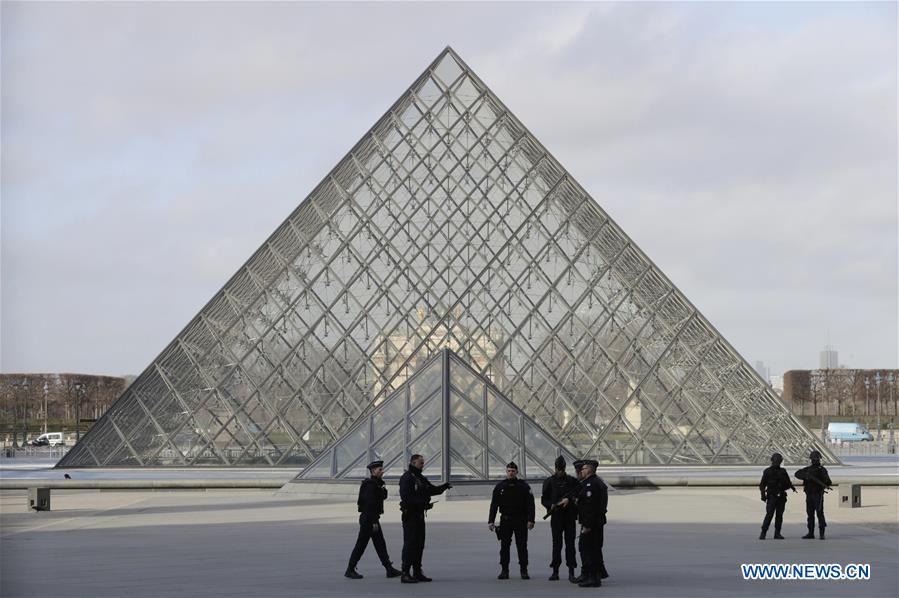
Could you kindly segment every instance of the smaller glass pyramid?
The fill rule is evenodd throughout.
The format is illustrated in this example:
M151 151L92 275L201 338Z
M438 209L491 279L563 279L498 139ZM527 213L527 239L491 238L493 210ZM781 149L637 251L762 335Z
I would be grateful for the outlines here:
M515 461L523 478L532 478L551 475L556 456L563 455L569 463L576 458L557 440L500 393L494 385L478 374L449 349L444 349L431 357L401 386L357 421L349 431L327 449L293 481L360 479L368 476L367 464L375 460L384 460L385 478L398 478L404 471L412 454L422 454L426 459L424 474L435 479L459 481L481 481L503 478L507 461Z

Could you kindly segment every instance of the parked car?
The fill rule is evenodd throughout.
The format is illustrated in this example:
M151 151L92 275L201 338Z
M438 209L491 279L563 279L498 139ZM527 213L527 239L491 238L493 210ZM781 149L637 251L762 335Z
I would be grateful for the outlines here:
M853 422L830 422L827 431L829 437L832 443L838 440L844 442L869 441L873 441L874 437L864 425Z
M51 446L64 445L63 433L59 432L60 433L46 433L39 436L31 441L32 446Z

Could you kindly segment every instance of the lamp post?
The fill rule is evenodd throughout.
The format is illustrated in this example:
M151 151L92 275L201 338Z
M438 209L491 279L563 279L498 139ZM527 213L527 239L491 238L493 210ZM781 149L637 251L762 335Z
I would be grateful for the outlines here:
M83 382L76 382L74 385L76 392L75 416L76 422L76 444L80 439L80 405L81 401L84 391L84 386Z
M49 385L47 381L44 381L43 386L43 397L44 401L43 408L43 432L44 434L48 433L48 395Z
M881 393L880 395L881 382L883 379L879 371L874 375L874 380L877 386L876 400L875 407L876 419L876 423L878 430L877 439L879 442L882 438L880 420L880 401Z
M24 393L23 412L22 425L23 423L23 447L27 438L28 420L27 416L28 410L28 391L30 387L28 379L24 379L21 385Z
M13 390L12 398L13 410L13 438L12 440L14 448L18 448L18 421L19 411L18 406L19 402L18 397L18 388L20 384L18 381L11 381L10 385Z
M893 404L894 410L893 416L897 415L897 411L893 396L893 387L895 380L895 375L891 372L886 379L889 386L890 398L889 402Z
M870 379L866 376L864 379L864 384L866 391L866 400L865 407L866 415L870 415L870 412L868 412L870 406L869 403L869 395L870 383Z

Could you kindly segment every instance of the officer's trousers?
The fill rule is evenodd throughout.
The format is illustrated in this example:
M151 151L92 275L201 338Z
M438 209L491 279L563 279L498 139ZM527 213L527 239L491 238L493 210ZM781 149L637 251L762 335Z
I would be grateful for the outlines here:
M528 533L527 522L524 518L520 520L514 519L500 518L500 531L499 535L500 541L500 564L503 569L507 569L510 561L510 550L513 534L515 537L519 566L523 568L528 567L528 552L527 545Z
M577 523L575 515L566 509L552 514L550 519L552 538L552 560L550 566L556 568L560 566L562 562L561 552L562 553L563 540L565 546L566 566L570 568L577 568L577 563L575 541Z
M424 512L416 512L404 511L402 515L403 538L402 563L402 570L408 573L411 567L416 571L421 571L422 567L422 559L425 541L425 517Z
M579 551L581 555L583 570L584 574L599 574L601 567L604 563L602 550L603 546L603 532L604 525L600 525L587 532L582 531L579 540Z
M762 530L766 532L769 528L772 518L774 518L774 527L775 533L779 533L781 529L785 507L787 500L786 496L780 497L769 495L766 502L766 513L762 525Z
M819 530L823 530L826 526L826 522L824 514L824 493L806 493L806 501L807 523L808 531L813 532L815 525L815 517L817 514Z
M349 564L351 569L355 567L361 558L367 546L370 538L374 546L378 556L383 566L390 567L391 563L388 553L385 540L378 520L368 520L360 516L360 527L356 543L351 554ZM376 523L378 526L377 530L373 530Z

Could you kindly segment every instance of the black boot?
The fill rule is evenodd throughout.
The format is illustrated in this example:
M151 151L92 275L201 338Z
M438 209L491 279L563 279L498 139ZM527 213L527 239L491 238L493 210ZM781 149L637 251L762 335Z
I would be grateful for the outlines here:
M577 585L580 587L601 587L601 582L598 576L595 572L591 570L587 575L586 573L584 580Z
M503 580L509 579L509 571L507 567L503 567L502 566L500 574L496 577L498 578L496 579Z
M785 539L784 536L782 536L779 529L776 529L774 534L773 538L779 540Z
M819 528L819 539L821 540L825 540L825 529L823 528Z
M576 568L574 567L569 567L569 573L568 580L573 583L577 583L575 581L577 576L576 576L575 572Z
M404 569L402 572L400 581L403 583L418 583L417 579L410 575L408 570Z
M802 539L814 539L814 532L812 527L808 527L808 532L804 537L803 535Z
M394 578L402 575L401 571L394 568L391 563L387 563L389 564L385 565L386 575L387 578Z
M520 569L520 575L521 579L526 580L530 579L527 567L525 566L521 566Z
M571 583L578 584L585 580L587 574L586 570L582 566L581 574L574 577L569 576L569 580ZM572 573L573 575L573 570Z
M548 580L551 581L558 581L559 579L558 570L560 569L556 566L552 568L552 573Z
M419 582L431 582L433 578L430 578L424 575L422 569L418 569L414 571L413 577Z
M604 563L599 565L599 578L601 579L605 579L609 577L609 575L605 567Z
M762 528L759 536L759 540L765 540L767 531L766 528Z
M352 579L361 579L364 577L355 571L355 567L349 565L344 574L345 577Z

